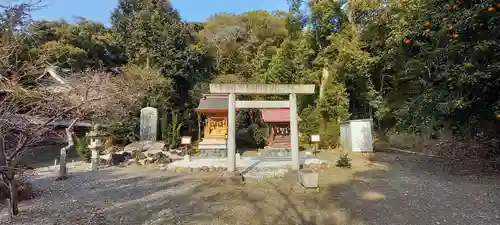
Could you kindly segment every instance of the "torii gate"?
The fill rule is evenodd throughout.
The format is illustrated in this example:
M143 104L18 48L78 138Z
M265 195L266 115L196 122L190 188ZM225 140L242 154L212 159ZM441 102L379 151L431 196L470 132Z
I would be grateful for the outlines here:
M311 84L302 85L294 84L210 84L210 92L214 94L228 94L228 136L227 140L228 162L228 172L234 172L236 168L236 110L237 106L236 101L236 94L258 95L261 94L284 95L289 95L290 119L291 142L292 160L292 170L298 171L300 166L299 159L298 123L297 116L297 94L314 94L315 90L315 85ZM237 104L241 107L245 104L247 108L260 108L257 101L242 101ZM275 103L281 105L284 101L277 101Z

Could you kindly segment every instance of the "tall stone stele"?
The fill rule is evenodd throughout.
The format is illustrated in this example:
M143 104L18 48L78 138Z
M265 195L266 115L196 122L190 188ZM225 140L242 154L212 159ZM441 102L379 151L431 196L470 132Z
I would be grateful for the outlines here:
M156 108L150 107L146 107L141 110L140 121L140 141L143 142L156 142L157 140L157 129L158 115L158 111Z

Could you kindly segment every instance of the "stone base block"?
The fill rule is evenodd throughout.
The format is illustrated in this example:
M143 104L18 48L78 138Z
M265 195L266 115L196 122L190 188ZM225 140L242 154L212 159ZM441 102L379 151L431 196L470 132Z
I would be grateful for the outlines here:
M287 149L283 149L269 148L270 149L265 149L261 150L260 155L262 157L291 157L291 151Z
M225 149L200 149L199 152L200 152L199 157L206 158L226 158L227 156L227 150Z

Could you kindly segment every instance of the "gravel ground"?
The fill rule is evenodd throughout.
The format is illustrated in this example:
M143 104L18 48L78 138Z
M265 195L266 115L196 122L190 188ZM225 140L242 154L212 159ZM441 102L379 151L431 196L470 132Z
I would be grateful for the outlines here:
M72 176L68 181L54 182L50 174L41 174L33 181L36 186L46 191L43 195L33 200L20 203L21 215L13 220L12 224L124 224L128 225L143 224L342 224L472 224L500 224L500 182L498 177L462 175L452 174L444 167L442 162L419 156L412 156L381 153L376 154L376 163L354 158L352 169L331 168L320 172L320 192L295 193L291 189L291 185L282 179L270 179L250 180L243 186L224 184L217 175L172 173L157 170L138 167L104 169L98 172L72 172ZM0 215L0 224L8 224L4 210Z

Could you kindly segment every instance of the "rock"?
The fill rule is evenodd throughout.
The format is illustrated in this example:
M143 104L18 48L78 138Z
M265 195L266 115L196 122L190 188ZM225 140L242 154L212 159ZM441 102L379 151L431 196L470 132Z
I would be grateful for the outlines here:
M106 155L101 155L99 156L100 158L105 160L106 162L110 160L111 156L111 154L104 154Z
M132 143L124 147L124 151L128 152L141 151L145 149L143 148L147 147L145 145L145 143L141 142L136 142Z
M209 170L209 167L205 166L204 165L201 169L201 171L206 172L210 171Z
M141 151L139 152L154 151L162 151L162 149L164 149L165 144L162 142L135 142L128 145L124 148L124 151L128 152Z
M104 151L104 153L109 154L115 154L123 150L123 148L118 146L113 146L106 148Z
M131 158L139 160L143 160L147 158L145 154L139 151L133 151L131 154Z
M154 163L158 164L162 164L169 163L169 157L163 153L162 152L158 152L154 154L153 154L152 158Z
M325 162L323 163L321 163L321 168L324 169L328 168L329 164Z
M130 166L137 165L141 165L138 161L133 159L131 159L127 160L127 161L123 163L123 165Z
M111 165L113 166L118 165L127 160L127 159L124 155L120 154L112 154L110 160L108 162L109 164L107 165Z
M127 152L122 152L121 155L127 160L132 159L132 157L131 153Z
M163 158L159 160L155 163L158 164L169 164L173 161L169 158Z
M147 165L152 164L154 163L153 159L149 158L145 159L144 158L144 162L143 165Z
M108 160L101 158L99 160L99 164L102 165L107 165L108 164Z
M126 166L133 165L134 164L134 160L128 160L123 163L121 164Z
M208 171L209 172L216 172L216 168L214 167L210 167Z
M162 150L156 149L152 149L154 150L148 150L144 152L146 155L152 154L153 155L159 152L161 152L165 154L169 152L163 152Z

